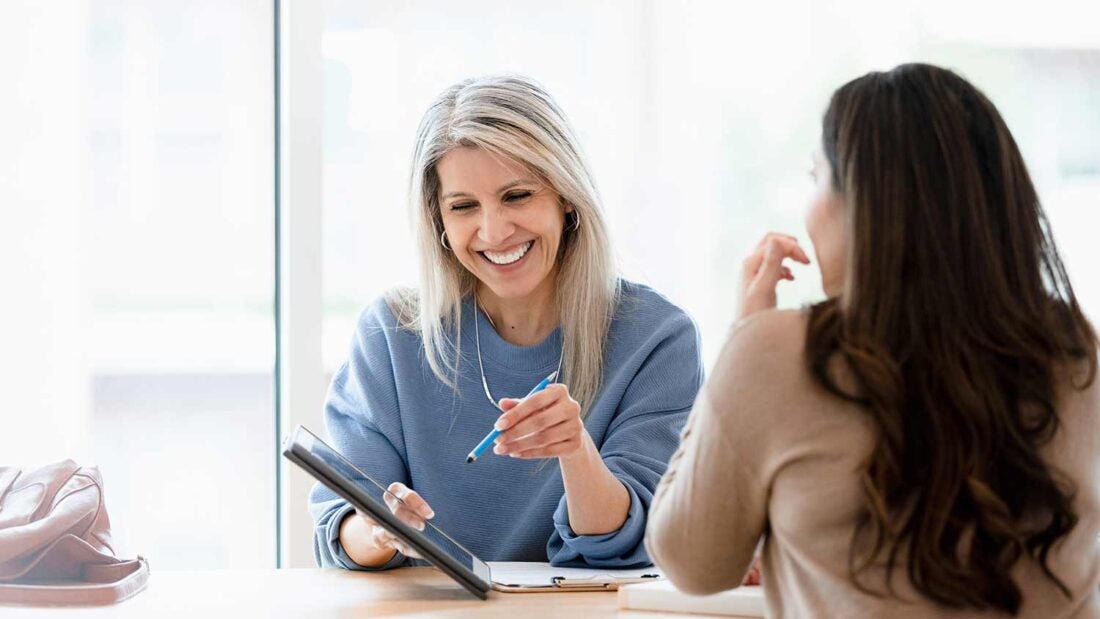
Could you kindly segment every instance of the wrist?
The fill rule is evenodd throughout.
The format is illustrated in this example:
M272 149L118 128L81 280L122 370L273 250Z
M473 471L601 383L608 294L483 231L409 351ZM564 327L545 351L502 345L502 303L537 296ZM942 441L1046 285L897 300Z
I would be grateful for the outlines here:
M584 448L571 458L559 458L565 490L569 526L576 535L602 535L620 530L629 512L630 502L629 492L624 484L607 466L591 438L585 432Z
M566 466L571 469L586 468L586 469L594 463L603 464L602 457L591 438L586 429L582 431L579 449L569 454L563 455L558 457L559 463L563 469L564 474Z

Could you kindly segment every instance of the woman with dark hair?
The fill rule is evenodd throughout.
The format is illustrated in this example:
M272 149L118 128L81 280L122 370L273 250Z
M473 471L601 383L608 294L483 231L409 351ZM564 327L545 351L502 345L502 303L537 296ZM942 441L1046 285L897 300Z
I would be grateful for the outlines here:
M793 277L783 260L809 261L793 238L772 233L745 262L741 316L695 406L651 510L646 545L653 559L684 591L706 593L736 587L748 571L761 536L763 578L770 616L901 617L1015 615L1033 617L1100 616L1098 532L1100 513L1100 399L1096 335L1078 305L1019 150L993 103L952 71L912 63L861 77L835 91L824 118L821 148L815 159L816 192L806 220L828 299L804 311L775 311L775 285Z

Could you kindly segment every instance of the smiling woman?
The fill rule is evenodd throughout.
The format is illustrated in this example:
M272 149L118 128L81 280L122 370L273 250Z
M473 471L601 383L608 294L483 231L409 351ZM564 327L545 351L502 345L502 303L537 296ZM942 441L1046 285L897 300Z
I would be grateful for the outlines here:
M437 167L443 193L441 212L445 238L449 240L455 258L479 280L477 295L480 305L501 329L502 338L514 344L531 345L544 339L556 325L555 288L557 261L562 239L565 214L575 212L554 190L531 178L520 163L500 158L481 148L460 147L451 151L441 159ZM510 306L527 312L525 316L504 314Z
M429 108L419 127L410 188L416 232L420 245L420 288L414 296L392 297L390 303L405 325L420 331L429 365L439 378L452 386L456 369L444 348L446 322L459 326L456 335L461 333L462 298L485 299L490 320L503 319L499 330L513 335L513 344L538 341L560 322L563 336L561 356L570 371L570 392L585 409L599 387L604 359L604 342L617 300L619 282L612 266L610 241L596 188L571 124L549 94L527 79L507 76L462 82L444 91ZM481 213L475 220L479 241L473 251L510 252L516 249L501 243L520 239L500 239L500 234L539 211L556 220L543 233L543 270L531 269L510 278L500 271L493 277L472 265L486 266L479 255L474 262L464 250L452 251L449 229L460 219L452 216L470 210ZM509 208L510 217L496 217L494 205L502 203L523 208ZM546 233L555 239L551 250Z
M410 191L420 255L420 288L389 293L362 313L348 360L335 375L326 408L327 426L337 447L361 469L391 484L394 514L416 527L433 518L471 551L486 559L618 567L646 566L651 562L641 542L652 493L678 440L679 431L701 383L702 369L696 326L685 313L650 288L621 280L616 274L598 195L569 123L548 93L527 79L508 76L465 81L448 89L429 107L418 132ZM315 549L319 563L354 569L395 567L416 555L323 487L316 487L310 502L316 520ZM510 458L482 458L466 465L468 452L493 428L500 432L492 453ZM557 384L531 391L548 373ZM472 348L462 338L463 330L475 332ZM556 458L559 467L543 466L546 458Z

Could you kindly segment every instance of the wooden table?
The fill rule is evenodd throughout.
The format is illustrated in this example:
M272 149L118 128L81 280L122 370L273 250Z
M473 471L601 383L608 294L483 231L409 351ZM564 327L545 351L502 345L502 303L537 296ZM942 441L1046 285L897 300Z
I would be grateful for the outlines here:
M147 589L130 599L115 606L39 608L0 606L0 618L71 619L106 617L136 617L146 618L172 616L217 619L223 617L410 617L436 618L462 617L526 619L590 617L617 617L625 619L682 619L691 615L618 610L616 592L505 594L492 591L487 602L476 599L442 573L433 568L404 568L383 572L368 573L331 569L236 570L212 571L153 571Z

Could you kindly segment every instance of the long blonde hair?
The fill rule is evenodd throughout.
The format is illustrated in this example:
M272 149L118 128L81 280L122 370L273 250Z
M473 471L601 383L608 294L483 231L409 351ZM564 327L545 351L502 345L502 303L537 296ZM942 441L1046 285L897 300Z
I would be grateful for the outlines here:
M387 299L401 326L419 331L429 366L438 379L455 388L460 351L463 298L474 293L477 281L441 243L443 228L439 199L440 182L435 166L446 153L457 147L477 147L522 163L560 195L564 205L572 206L580 225L565 228L558 257L557 296L563 345L563 372L572 396L586 412L600 386L607 334L619 297L619 285L599 196L573 129L558 105L544 89L525 77L506 75L465 80L445 90L429 107L418 128L409 189L409 197L415 236L419 245L419 291L395 291Z

